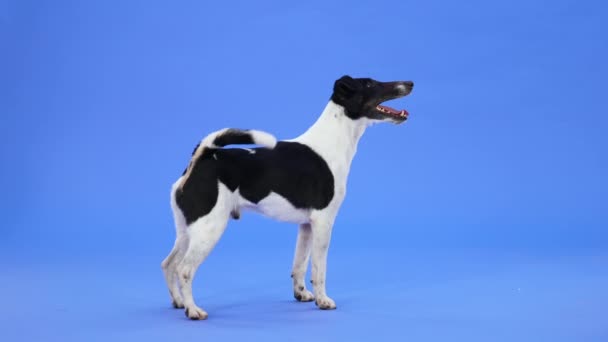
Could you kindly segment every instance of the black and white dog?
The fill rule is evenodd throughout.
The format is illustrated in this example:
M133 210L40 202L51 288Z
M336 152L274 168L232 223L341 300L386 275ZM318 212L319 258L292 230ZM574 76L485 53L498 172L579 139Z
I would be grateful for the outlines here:
M173 249L163 262L162 266L174 307L183 308L190 319L206 319L208 314L194 303L192 292L192 282L197 269L214 247L222 235L230 218L238 219L241 209L252 209L272 218L299 224L299 228L292 271L294 298L304 302L315 300L320 309L335 309L336 305L325 291L326 261L333 223L346 192L347 177L359 140L367 127L374 123L384 121L400 124L407 119L408 113L404 110L398 111L380 103L408 95L413 87L413 82L380 82L367 78L354 79L346 75L335 82L331 99L318 119L307 131L295 139L277 142L273 135L260 131L228 129L221 130L206 136L195 149L188 167L172 187L171 200L177 236ZM312 253L312 281L314 294L307 290L304 279L309 259ZM251 149L221 149L229 144L256 144L264 147Z

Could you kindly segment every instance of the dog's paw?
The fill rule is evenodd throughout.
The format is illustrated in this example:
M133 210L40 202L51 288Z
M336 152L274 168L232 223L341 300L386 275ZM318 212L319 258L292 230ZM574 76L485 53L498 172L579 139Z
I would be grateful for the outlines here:
M189 319L194 320L204 320L208 318L208 313L203 310L195 306L184 309L185 310L185 314Z
M180 300L173 299L172 302L172 304L173 308L180 309L184 308L184 305L182 301Z
M175 308L184 308L184 304L182 298L182 297L179 293L179 291L176 291L172 289L169 290L172 306Z
M309 302L314 300L314 296L312 292L309 291L304 288L303 290L298 290L294 291L294 297L297 301L302 302Z
M331 310L336 309L336 305L334 301L330 298L326 296L319 298L316 299L315 304L322 310Z

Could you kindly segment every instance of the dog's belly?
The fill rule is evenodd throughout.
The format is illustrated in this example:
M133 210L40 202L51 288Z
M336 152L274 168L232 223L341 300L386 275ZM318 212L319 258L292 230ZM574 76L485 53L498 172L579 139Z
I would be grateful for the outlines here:
M308 223L310 219L310 209L300 209L296 208L286 199L278 194L271 192L269 195L257 203L253 203L242 197L240 197L240 207L244 209L249 209L260 213L268 217L281 221L295 223L299 224Z

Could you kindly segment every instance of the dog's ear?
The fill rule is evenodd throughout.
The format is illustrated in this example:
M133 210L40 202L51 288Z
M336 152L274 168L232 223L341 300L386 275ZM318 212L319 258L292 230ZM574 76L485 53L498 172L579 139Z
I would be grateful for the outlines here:
M363 87L360 82L348 76L343 76L335 82L332 100L337 104L343 106L352 116L360 112L363 101L362 95L360 91Z
M349 98L357 92L362 87L361 84L346 74L336 81L334 85L334 93L339 96L345 98Z

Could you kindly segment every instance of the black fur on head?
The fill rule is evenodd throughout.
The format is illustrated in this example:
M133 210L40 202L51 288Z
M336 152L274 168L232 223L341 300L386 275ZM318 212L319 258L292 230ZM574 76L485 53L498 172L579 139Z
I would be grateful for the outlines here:
M381 105L382 102L402 97L408 95L411 91L413 87L413 82L409 81L383 82L376 81L370 78L352 78L349 76L343 76L335 82L331 101L345 108L345 114L351 119L356 120L364 117L373 120L385 120L400 123L406 120L408 113L404 110L399 110L386 106Z

